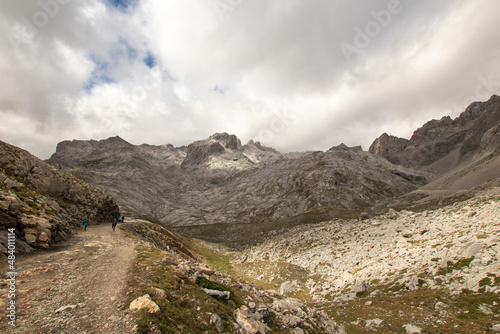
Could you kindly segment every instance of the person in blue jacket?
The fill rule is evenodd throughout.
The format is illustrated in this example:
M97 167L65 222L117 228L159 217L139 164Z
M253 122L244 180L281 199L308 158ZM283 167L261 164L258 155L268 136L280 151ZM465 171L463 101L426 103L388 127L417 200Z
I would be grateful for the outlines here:
M84 230L85 232L88 225L88 219L85 219L83 222Z

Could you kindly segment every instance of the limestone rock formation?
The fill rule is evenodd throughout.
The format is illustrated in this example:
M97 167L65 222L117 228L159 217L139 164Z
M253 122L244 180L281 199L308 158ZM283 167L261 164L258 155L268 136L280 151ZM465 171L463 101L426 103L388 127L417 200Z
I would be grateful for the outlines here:
M448 116L438 120L431 120L415 131L409 140L399 138L385 134L375 140L371 146L369 152L383 157L396 164L425 167L435 163L447 157L446 166L435 171L443 173L455 167L465 160L479 153L483 153L488 150L498 150L498 145L495 145L495 139L498 140L498 126L500 122L500 96L493 95L487 102L473 102L459 117L452 119Z
M80 225L83 219L88 218L92 224L111 221L115 217L120 214L119 208L112 198L107 195L101 190L84 182L69 174L35 157L28 152L0 141L0 242L6 245L7 237L4 228L16 228L17 244L16 250L20 252L28 251L33 247L47 248L52 243L67 239L75 227Z

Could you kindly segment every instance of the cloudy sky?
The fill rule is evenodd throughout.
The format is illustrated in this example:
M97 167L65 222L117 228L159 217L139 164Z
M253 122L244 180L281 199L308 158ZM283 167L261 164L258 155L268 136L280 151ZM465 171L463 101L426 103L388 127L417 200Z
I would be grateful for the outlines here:
M132 143L185 145L220 131L236 134L243 142L254 139L282 151L325 150L338 144L361 145L366 150L373 140L384 132L407 138L426 121L448 115L455 117L472 101L483 100L500 93L500 1L378 0L352 1L329 0L70 0L1 0L0 5L0 140L26 149L41 158L49 158L59 141L75 139L102 139L117 135Z

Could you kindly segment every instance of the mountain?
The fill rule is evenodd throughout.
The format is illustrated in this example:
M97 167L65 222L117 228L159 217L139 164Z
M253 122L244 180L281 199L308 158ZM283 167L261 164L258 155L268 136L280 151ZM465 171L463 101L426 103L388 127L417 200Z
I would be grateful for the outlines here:
M342 145L323 152L297 152L284 154L252 141L243 146L236 136L225 133L219 133L184 147L140 145L135 146L117 137L99 141L67 141L59 144L55 153L49 161L93 184L106 188L116 199L125 213L154 221L171 228L210 240L239 244L243 238L247 242L255 241L265 231L274 230L278 226L287 226L320 221L334 217L357 217L361 211L369 211L378 201L407 193L425 184L432 175L424 172L416 172L403 166L396 166L384 159L363 151L358 147L352 148Z
M0 242L4 245L8 244L7 229L14 229L16 236L16 251L21 252L30 251L32 247L47 248L50 244L67 239L73 232L74 228L79 227L84 218L88 218L91 224L109 222L120 214L118 206L114 200L101 189L95 187L33 156L29 152L0 141Z
M424 199L430 199L469 191L475 188L482 188L500 185L500 96L493 95L487 102L474 102L461 114L456 118L444 117L439 120L432 120L417 129L409 140L384 134L375 140L369 149L370 153L380 156L397 165L413 166L417 170L426 171L436 176L435 180L412 194L416 194Z

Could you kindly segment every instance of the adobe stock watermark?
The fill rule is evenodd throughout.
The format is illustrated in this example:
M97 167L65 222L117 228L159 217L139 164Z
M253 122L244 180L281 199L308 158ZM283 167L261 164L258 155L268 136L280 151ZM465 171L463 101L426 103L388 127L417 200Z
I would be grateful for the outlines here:
M373 40L379 36L385 28L389 26L392 21L394 16L398 15L404 10L400 0L389 0L387 4L386 9L382 9L378 11L372 10L370 13L373 19L369 21L361 28L357 25L354 29L355 33L352 44L343 41L339 46L344 56L348 60L352 60L353 55L360 55L364 49L368 48Z
M229 13L233 12L236 8L240 6L243 1L244 0L212 0L212 5L215 11L216 12L220 19L224 19L228 13Z
M264 116L269 116L268 121L268 126L260 130L255 140L260 142L264 144L272 142L277 136L283 134L289 126L296 122L297 116L289 111L283 106L275 108L268 103L260 108L252 107L252 113L256 116L260 117Z
M487 77L481 74L477 76L477 84L475 88L474 93L464 98L461 104L455 104L453 109L463 111L472 103L478 101L484 101L489 99L492 95L497 94L500 90L500 80L495 81L494 75L492 74L488 75Z
M22 17L18 23L11 28L7 36L13 48L17 49L20 45L31 43L41 29L47 26L50 21L59 14L61 5L67 4L72 0L40 0L37 2L40 10L38 10L28 17L26 16Z

